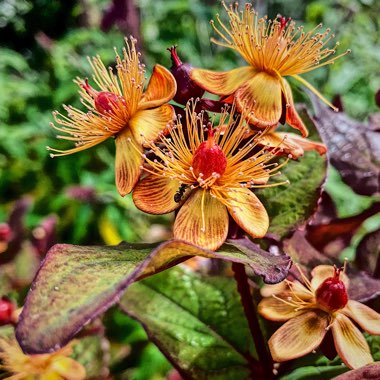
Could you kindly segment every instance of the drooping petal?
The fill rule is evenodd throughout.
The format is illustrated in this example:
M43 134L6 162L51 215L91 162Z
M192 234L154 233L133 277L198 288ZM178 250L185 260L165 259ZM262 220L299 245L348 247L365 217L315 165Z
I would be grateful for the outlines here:
M153 69L152 75L149 81L148 85L144 94L143 94L138 106L138 110L152 108L160 106L169 101L173 98L176 92L177 88L175 79L168 69L158 64L156 64Z
M359 302L353 300L349 300L345 308L340 311L352 319L364 330L370 334L376 335L380 335L380 314L375 311L367 306Z
M129 121L129 126L131 130L136 141L140 144L144 144L144 142L149 141L156 140L160 132L162 132L168 127L175 117L175 113L173 107L168 104L166 104L156 108L137 111Z
M307 151L317 151L320 155L324 155L327 151L327 148L323 143L310 140L306 138L304 138L292 133L277 133L281 136L287 136L288 143L296 144L304 150Z
M180 182L177 180L165 177L152 175L148 175L137 184L133 191L133 200L136 206L141 210L147 213L160 215L168 213L176 209L182 204L189 192L189 190L180 198L182 198L180 202L176 202L174 198L180 187Z
M327 278L335 276L334 275L334 267L330 265L319 265L313 269L311 273L312 277L311 282L312 287L315 291ZM346 289L348 289L349 283L348 277L342 272L340 274L340 279L342 280L346 287Z
M179 211L174 224L174 237L194 244L207 249L215 250L223 244L227 236L228 230L228 213L226 207L215 198L211 196L208 190L197 189L192 192L190 196Z
M224 72L217 72L209 70L200 69L194 68L190 74L192 79L201 87L207 91L219 95L229 95L233 93L241 86L246 82L252 78L256 73L255 69L248 66L238 68L230 71Z
M287 303L283 302L277 298L273 297L269 297L264 299L259 303L258 308L259 313L265 318L269 320L276 321L286 321L290 319L295 317L300 314L300 311L296 311L296 307L292 306ZM280 294L278 297L282 298Z
M258 127L263 128L277 125L281 116L282 110L281 83L279 79L264 72L260 72L237 90L235 95L237 107L240 112L248 113L246 117L248 121Z
M78 362L70 358L66 357L60 357L52 363L51 369L55 372L60 375L65 379L70 380L82 380L86 378L86 371L84 367Z
M298 144L294 142L289 138L287 133L272 132L264 133L260 140L260 144L266 146L270 148L281 148L284 155L291 155L293 159L297 159L304 155L304 149Z
M257 238L262 237L265 235L269 227L269 218L265 208L255 194L247 188L238 188L232 189L230 188L226 190L223 189L223 195L226 200L226 205L229 212L238 225L253 237Z
M116 186L120 195L123 196L131 192L138 180L141 172L141 167L143 159L142 156L142 149L141 145L136 143L130 130L125 128L115 139L116 148L115 167L115 176Z
M316 309L307 311L298 316L289 320L275 332L268 342L269 347L274 361L281 362L297 358L305 355L309 353L320 345L326 333L326 328L328 325L328 314L320 310Z
M283 77L282 79L283 87L285 91L285 95L287 103L286 108L287 106L286 113L286 122L292 127L299 130L301 133L303 137L307 137L309 133L307 129L295 108L294 102L293 100L292 91L289 84L288 83Z
M332 325L332 330L335 346L339 356L348 367L353 369L361 367L374 361L373 360L368 344L360 331L350 320L350 319L341 313L338 313L334 322Z

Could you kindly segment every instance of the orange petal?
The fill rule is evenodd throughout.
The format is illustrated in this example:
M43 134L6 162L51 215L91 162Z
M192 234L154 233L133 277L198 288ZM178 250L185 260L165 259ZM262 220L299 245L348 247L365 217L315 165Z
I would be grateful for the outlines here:
M116 186L120 195L124 196L132 191L133 188L139 179L143 159L142 156L142 147L135 142L130 129L125 129L115 139L116 148L115 169L115 176Z
M263 205L253 192L246 188L239 188L231 189L223 190L223 194L226 200L226 205L231 215L238 225L253 237L256 238L262 237L266 234L269 227L269 220L267 212Z
M290 319L295 317L300 314L300 311L296 311L294 306L290 306L290 305L278 299L273 297L268 298L264 299L259 303L258 308L259 313L265 318L269 320L276 321L286 321Z
M196 68L192 70L190 74L192 79L201 87L208 91L208 92L220 95L229 95L233 93L241 86L255 75L257 73L252 67L246 66L245 67L234 69L230 71L224 72L218 72Z
M265 284L261 287L260 292L261 296L265 298L266 297L272 297L273 295L277 295L284 292L288 290L288 287L285 280L281 282L276 284Z
M301 148L305 151L312 151L310 150L317 151L320 155L324 155L327 151L327 148L323 143L310 140L299 136L292 133L278 133L278 134L283 137L287 136L286 137L288 144L296 145L300 148Z
M53 370L67 380L82 380L86 378L86 371L84 367L78 362L70 358L66 357L60 357L52 363L51 368Z
M318 347L321 343L326 333L326 328L328 324L328 314L320 310L316 309L303 312L302 314L291 319L278 329L269 340L268 344L274 361L281 362L297 358L306 355Z
M281 298L285 299L283 295L286 294L286 296L295 296L300 299L306 301L310 301L314 297L314 293L310 291L302 284L299 281L295 280L290 282L284 281L280 283L272 285L265 284L260 290L260 294L264 297L270 297L273 295L277 295L281 296Z
M353 369L358 368L373 362L369 347L364 337L356 326L346 316L341 313L338 313L334 322L332 325L332 330L335 346L339 356L348 367Z
M334 267L330 265L319 265L313 269L311 273L312 277L311 284L312 287L315 291L328 277L333 277L334 273ZM348 277L342 272L341 271L340 278L343 282L345 285L347 290L348 290L349 282Z
M136 141L140 144L142 144L146 141L156 140L160 132L164 131L173 120L175 116L174 108L168 104L166 104L156 108L150 109L140 110L135 113L129 122L129 126L131 130Z
M359 302L353 300L349 300L345 308L340 311L352 319L364 330L370 334L376 335L380 335L380 314L375 311L367 306Z
M264 72L260 72L237 90L235 95L238 111L247 113L246 117L248 121L258 127L263 128L277 125L281 116L282 110L282 93L280 80Z
M180 209L174 223L174 237L194 244L207 249L215 250L223 244L227 236L228 230L228 213L226 207L215 198L211 196L208 190L197 189L193 191L188 199Z
M285 90L286 94L285 94L287 102L286 118L286 122L292 127L299 130L301 133L303 137L307 137L309 133L306 127L297 112L295 108L292 93L290 86L286 80L282 78L283 87Z
M144 94L143 94L138 107L139 110L157 107L162 105L166 103L172 99L176 93L177 87L175 79L168 69L158 64L156 64L153 69L152 75L149 81L148 85Z
M284 154L286 155L290 154L294 160L304 155L304 149L298 144L294 142L289 137L289 133L269 132L260 136L260 144L272 148L281 148Z
M186 198L183 195L181 202L175 202L174 198L180 187L180 182L177 180L165 177L152 175L148 175L136 185L133 191L133 200L136 206L141 210L147 213L160 215L171 212L180 206Z

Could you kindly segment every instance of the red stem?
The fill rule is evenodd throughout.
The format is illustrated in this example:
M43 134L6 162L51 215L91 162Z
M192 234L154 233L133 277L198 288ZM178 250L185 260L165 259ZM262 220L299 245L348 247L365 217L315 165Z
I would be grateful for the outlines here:
M237 283L237 288L241 298L241 302L245 313L251 334L253 338L260 363L262 366L263 373L259 374L255 373L257 380L261 378L267 380L274 379L273 368L273 362L269 352L264 338L262 334L257 313L257 309L254 305L244 265L239 263L232 263L232 269L234 273L234 277Z

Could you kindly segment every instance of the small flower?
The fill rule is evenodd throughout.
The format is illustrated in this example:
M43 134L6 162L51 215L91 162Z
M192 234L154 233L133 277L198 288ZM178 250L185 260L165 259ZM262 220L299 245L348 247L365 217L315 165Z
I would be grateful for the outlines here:
M336 46L330 49L325 45L334 37L328 28L324 33L314 32L318 27L306 33L302 27L295 28L295 23L279 16L274 20L268 20L267 17L259 18L257 12L253 9L251 4L246 4L244 11L239 12L238 5L228 7L223 3L229 17L229 28L216 16L221 27L217 27L212 21L212 26L223 41L212 39L214 43L237 51L246 61L250 65L225 72L217 72L200 69L192 69L191 78L200 86L212 93L227 97L224 101L235 98L238 110L249 109L248 118L250 123L260 128L273 127L286 121L289 125L301 131L302 135L306 137L308 133L294 106L291 88L284 77L291 76L307 87L333 108L332 104L325 99L321 94L299 75L334 62L338 58L348 53L348 51L334 58L326 59L335 53Z
M131 37L129 45L126 39L127 49L124 48L122 57L116 53L116 76L111 68L107 69L99 57L94 57L90 61L94 74L93 79L101 91L97 91L90 86L87 80L83 81L77 78L76 82L80 87L81 101L89 111L85 112L70 106L64 106L67 116L54 112L54 119L59 126L52 124L55 129L65 134L56 137L75 142L75 148L64 151L47 147L52 152L51 157L71 154L94 146L111 137L115 138L116 148L115 171L117 189L122 196L131 192L141 173L140 167L142 162L141 153L143 151L142 142L144 138L150 140L155 139L162 130L173 120L175 110L167 102L172 99L176 92L176 82L171 73L161 65L155 65L148 85L144 93L145 71L144 66L140 64L139 55L136 51L135 46L136 41Z
M263 287L263 295L268 296L259 303L259 311L262 316L270 320L287 322L275 332L268 342L271 353L274 360L280 362L297 358L309 353L318 347L322 342L327 332L331 328L336 350L343 362L350 368L358 368L367 364L373 362L369 347L364 337L352 320L365 331L374 335L380 335L380 314L363 304L348 298L347 290L349 285L349 280L342 270L328 265L321 265L314 268L310 282L300 270L304 285L297 281L289 281L276 285L273 290L268 286Z
M204 125L204 113L196 114L193 106L193 111L187 109L185 128L179 120L170 132L170 137L161 136L157 143L150 142L151 154L147 154L146 161L149 167L145 168L150 174L137 184L132 195L137 208L152 214L164 214L180 208L174 223L174 237L214 251L221 246L227 237L230 214L237 224L253 237L262 237L266 234L269 223L267 212L261 202L252 191L253 188L278 185L267 185L268 178L280 168L276 163L268 163L277 152L269 152L265 149L258 149L260 135L250 136L250 131L243 118L236 118L231 111L231 118L227 112L222 113L220 121L215 129L211 123Z
M44 379L65 380L81 380L86 378L86 373L85 369L80 363L69 357L72 353L72 347L68 345L58 351L49 354L29 355L25 355L15 339L0 339L0 358L2 362L0 369L4 370L13 375L6 379L13 380L40 380Z

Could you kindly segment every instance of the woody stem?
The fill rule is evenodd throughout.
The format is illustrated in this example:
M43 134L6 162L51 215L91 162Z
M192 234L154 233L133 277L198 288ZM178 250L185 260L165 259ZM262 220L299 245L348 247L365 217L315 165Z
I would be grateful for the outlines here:
M241 301L251 334L253 338L258 356L259 361L262 365L265 378L269 380L274 378L273 371L273 363L264 338L262 334L257 312L257 307L254 305L247 276L244 265L239 263L232 263L232 269L234 273L234 277L237 283L237 288L241 298Z

